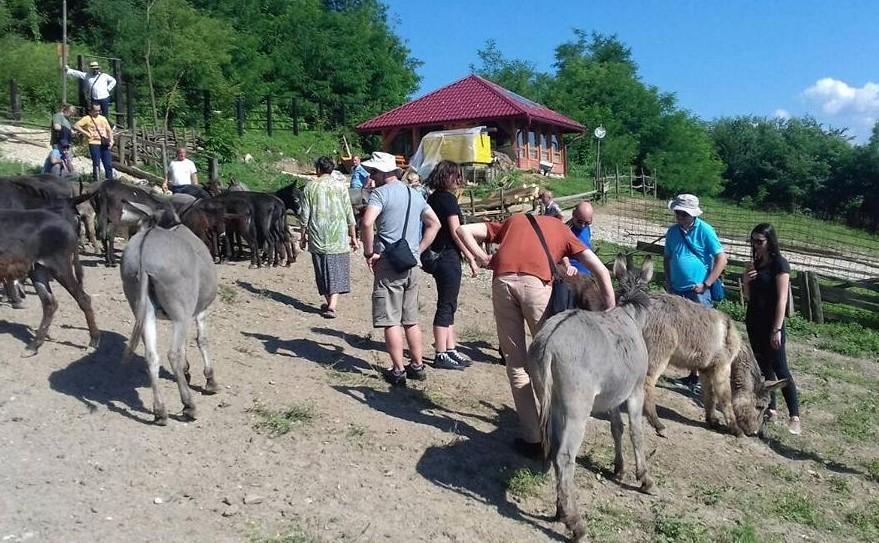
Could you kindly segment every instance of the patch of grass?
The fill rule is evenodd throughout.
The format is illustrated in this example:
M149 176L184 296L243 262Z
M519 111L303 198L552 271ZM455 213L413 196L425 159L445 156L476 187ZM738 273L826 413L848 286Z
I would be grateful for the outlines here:
M690 496L692 497L704 505L711 506L718 504L725 493L728 489L725 487L717 487L705 485L698 485Z
M799 396L800 404L802 406L814 407L828 404L831 400L829 392L826 388L827 387L816 390L805 390L801 392Z
M864 398L846 407L837 417L839 431L845 439L855 442L864 442L872 439L875 434L874 428L879 407L874 399Z
M781 465L772 465L768 467L767 466L766 471L781 480L787 482L795 482L801 479L800 475Z
M217 294L219 298L223 303L228 304L234 304L237 299L238 291L234 288L228 285L219 285L217 290Z
M734 527L722 529L718 534L716 541L719 543L767 543L767 538L759 533L757 529L749 519L736 524Z
M0 176L9 176L35 174L39 173L42 169L21 162L8 160L0 159Z
M624 528L630 527L635 523L631 513L623 509L614 507L608 504L597 505L586 517L586 520L590 537L594 540L603 542L626 541L621 534Z
M851 495L851 485L849 481L845 478L837 476L832 476L827 481L831 491L834 493L842 495Z
M847 522L856 528L862 538L868 541L876 541L879 537L879 501L874 500L859 510L848 513L845 518Z
M534 472L527 468L522 468L515 471L509 479L507 485L508 491L515 497L522 499L539 495L541 489L548 479L547 475Z
M865 467L867 471L867 475L871 480L879 482L879 458L875 458L871 460L864 463L864 467Z
M773 502L771 508L771 512L782 519L814 528L819 528L824 522L824 518L820 511L809 498L801 494L791 491L772 498Z
M653 541L664 543L707 543L716 541L708 529L700 522L687 519L669 514L662 508L658 506L653 508L654 517L653 532L654 537Z
M294 427L306 425L312 421L316 415L312 406L308 405L293 406L285 409L277 410L272 410L257 404L247 411L254 413L259 419L254 426L258 429L266 431L273 437L277 437L289 433Z
M725 299L715 306L717 309L729 315L734 320L740 322L744 322L745 318L746 308L736 301Z

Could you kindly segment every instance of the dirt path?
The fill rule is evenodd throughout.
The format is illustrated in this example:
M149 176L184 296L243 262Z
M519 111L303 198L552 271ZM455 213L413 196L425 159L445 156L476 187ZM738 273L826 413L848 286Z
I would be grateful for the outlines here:
M150 424L152 396L142 357L122 366L119 361L131 324L131 313L123 297L117 271L98 266L95 256L86 256L86 282L104 335L98 352L85 353L84 319L69 296L63 292L49 341L34 358L20 357L39 317L37 298L29 295L25 311L0 305L0 459L0 541L269 541L268 535L300 531L310 537L291 541L428 542L540 542L561 540L563 526L546 520L554 511L553 486L540 479L530 487L519 479L519 468L540 468L515 456L509 448L516 425L504 369L495 363L493 325L487 276L464 282L458 323L463 345L477 362L466 372L431 371L428 381L393 391L378 378L375 368L386 363L380 338L371 330L369 316L370 275L355 257L353 293L345 298L336 321L320 318L307 258L289 269L248 270L244 264L219 266L221 293L208 324L221 392L214 396L195 395L200 418L191 424L173 420L164 429ZM758 493L779 493L786 483L758 478L768 468L797 472L818 469L810 459L789 460L757 440L739 440L703 429L699 407L683 394L664 389L659 396L672 440L647 437L652 472L660 485L660 496L647 497L605 479L612 460L609 430L603 421L592 421L577 475L581 506L593 516L589 526L597 540L651 541L657 511L683 516L699 510L699 521L720 527L747 518L746 508L711 508L698 505L698 489L708 486L751 493L757 480L763 481ZM286 436L273 437L256 427L262 410L301 409L305 413ZM791 540L835 540L814 528L769 518L765 533L787 533ZM180 413L179 395L168 373L161 384L169 412ZM429 282L421 302L426 326L436 297ZM196 348L190 344L194 386L203 384ZM167 346L167 326L162 327L159 338ZM867 485L852 474L853 485Z

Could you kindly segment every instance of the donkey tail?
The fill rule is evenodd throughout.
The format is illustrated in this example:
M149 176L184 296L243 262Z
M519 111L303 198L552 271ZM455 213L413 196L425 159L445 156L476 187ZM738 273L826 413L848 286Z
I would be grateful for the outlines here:
M149 303L149 275L145 273L141 269L139 273L139 284L140 288L137 301L135 308L135 321L127 347L123 356L122 362L127 363L130 358L134 353L139 345L141 340L144 323L146 319L147 308Z
M552 351L549 347L550 334L545 326L543 331L536 337L528 352L528 368L536 398L542 447L545 458L551 458L553 454L551 448L553 441L552 437L553 429L551 428L552 416L551 412L553 391L553 356Z

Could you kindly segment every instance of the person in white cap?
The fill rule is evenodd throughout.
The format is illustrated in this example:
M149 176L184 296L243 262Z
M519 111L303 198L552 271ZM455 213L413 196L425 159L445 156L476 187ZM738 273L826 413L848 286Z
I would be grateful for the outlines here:
M419 381L427 377L422 359L422 334L419 323L418 293L420 277L418 265L420 254L430 246L440 228L438 217L419 192L410 188L400 180L402 173L393 155L375 151L369 160L362 163L378 187L370 194L362 223L362 238L364 254L367 264L374 274L372 301L373 326L384 330L386 346L393 366L383 371L383 378L393 385L404 386L408 377ZM411 363L404 366L404 334L410 351Z
M106 74L101 71L100 64L96 61L89 62L89 71L88 73L73 69L65 65L66 74L86 81L88 89L86 93L90 104L99 104L102 116L107 117L109 112L109 108L110 96L117 83L116 79L110 75Z
M697 197L691 194L680 194L668 203L668 208L675 214L676 222L667 229L664 256L665 290L712 308L714 301L710 289L720 277L727 264L728 258L712 226L699 217L703 214ZM697 373L693 373L681 382L694 391L698 381Z

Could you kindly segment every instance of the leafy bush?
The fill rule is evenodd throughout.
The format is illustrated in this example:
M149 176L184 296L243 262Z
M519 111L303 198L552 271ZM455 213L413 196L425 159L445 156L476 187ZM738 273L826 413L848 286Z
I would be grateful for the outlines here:
M7 84L10 79L16 80L20 92L23 112L47 113L57 108L61 100L59 62L55 44L34 42L15 36L8 36L0 39L0 49L3 53L0 63L0 80ZM77 90L77 79L68 79L68 100L74 101ZM0 94L0 100L8 107L9 95L6 91Z

